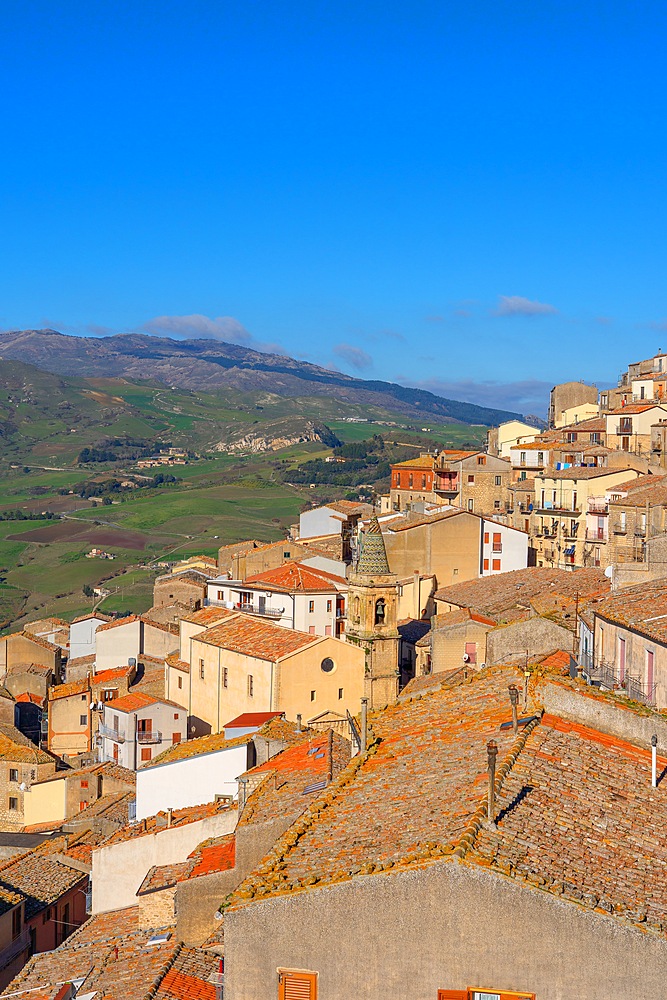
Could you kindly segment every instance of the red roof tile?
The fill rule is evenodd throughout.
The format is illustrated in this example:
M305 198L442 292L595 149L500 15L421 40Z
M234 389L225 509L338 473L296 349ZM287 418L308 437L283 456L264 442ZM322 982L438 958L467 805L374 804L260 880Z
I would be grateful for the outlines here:
M254 713L243 713L224 725L224 729L259 727L273 719L284 717L285 712L258 712Z
M264 589L290 593L295 592L338 592L342 587L347 588L347 581L342 577L310 567L298 562L289 562L278 567L250 577L245 580L246 585L261 585Z

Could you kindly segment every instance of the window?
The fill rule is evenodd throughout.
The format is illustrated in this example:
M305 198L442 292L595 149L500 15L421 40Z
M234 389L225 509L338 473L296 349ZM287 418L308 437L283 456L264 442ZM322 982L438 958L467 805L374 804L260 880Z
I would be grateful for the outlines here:
M182 739L182 734L179 732L173 732L172 735L172 745L174 745L180 743Z
M253 697L254 693L254 684L253 675L249 674L247 680L247 687L248 697Z
M468 475L467 480L467 481L469 485L473 485L475 482L475 476L471 474L472 475Z
M178 688L181 689L182 689L182 677L180 676L179 675L177 680Z
M290 550L285 550L283 553L283 557L286 559L290 559L290 554L291 556Z
M87 699L87 694L86 696L85 694L81 696L81 700L84 702L85 702L89 699Z
M80 726L84 727L87 726L88 719L87 715L82 714L81 716L80 714Z
M203 679L205 678L205 670L204 661L203 659L199 659L199 670L200 678Z
M146 761L150 761L152 757L152 752L150 747L141 747L141 760L142 762Z
M344 695L344 690L343 688L339 688L338 691L338 699L341 700L343 699Z
M47 908L44 912L43 910L42 919L42 923L44 924L51 920L52 915L51 910L51 908Z
M485 465L486 463L486 457L482 455L479 455L477 459L477 464L481 466Z
M9 811L18 811L18 798L14 797L9 797Z
M497 487L502 485L502 478L500 475L496 475L498 476L495 476L495 486L497 486Z
M620 531L625 533L626 529L626 512L621 510L620 515Z
M484 544L488 544L489 542L490 537L489 532L485 532L484 535Z
M174 713L174 717L173 715L174 721L178 721L179 719L179 713Z
M494 509L499 510L500 510L501 504L500 500L495 500L494 503Z
M279 971L279 987L278 1000L317 1000L317 973L301 972Z
M88 789L89 785L88 780L86 779L82 779L80 783L81 790L82 789Z
M332 611L332 600L327 600L326 605L326 609L327 613L333 612Z
M314 702L316 699L316 692L315 690L311 690L310 694L310 698L311 702Z
M81 800L79 803L79 811L83 811L88 805L89 804L86 800Z
M486 572L489 568L489 560L488 558L483 560L483 568Z
M309 600L309 602L308 609L309 613L314 613L315 609L315 604L314 600Z
M9 780L13 782L18 782L19 778L18 777L18 769L16 769L10 768L9 775Z
M321 670L326 673L330 673L334 670L335 666L333 659L330 657L325 657L321 662Z
M408 484L409 488L412 488L413 486L413 474L411 473L410 472L408 480Z
M102 692L102 701L110 701L114 699L114 698L118 696L118 689L104 689Z
M20 935L21 931L21 909L18 905L12 912L12 938L15 939Z
M228 668L224 666L222 673L222 686L225 688L229 687L228 686Z
M499 532L493 534L493 552L497 553L502 552L502 534Z
M316 629L314 625L310 625L308 629L309 634L314 635L316 634Z
M325 628L325 636L331 636L332 634L332 626L330 625L326 625Z
M524 451L520 452L520 464L525 466L526 462L526 453L527 452Z
M217 600L221 601L224 600L224 591L218 589L217 594Z
M499 559L493 559L492 562L492 570L495 571L500 571L501 567L501 560Z

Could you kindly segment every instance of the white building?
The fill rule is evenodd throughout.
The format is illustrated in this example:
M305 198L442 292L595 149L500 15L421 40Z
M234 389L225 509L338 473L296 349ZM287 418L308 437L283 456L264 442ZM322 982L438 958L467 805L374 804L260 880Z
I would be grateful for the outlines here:
M96 650L95 670L101 671L129 664L143 654L163 658L178 648L178 626L161 624L141 616L131 615L125 618L109 621L99 626L95 632Z
M69 634L69 660L96 654L96 631L99 626L108 623L111 619L107 616L100 613L91 613L75 619L70 625Z
M187 710L175 703L138 692L128 694L104 704L102 720L98 729L98 738L101 745L100 760L112 760L131 770L136 770L150 761L168 747L181 742L187 735Z
M343 577L316 568L301 562L291 562L251 577L242 583L221 578L208 582L208 604L267 618L284 627L314 635L342 637L344 631L345 601L348 585Z
M528 564L528 551L529 537L527 533L520 529L498 522L484 518L482 525L482 559L481 576L488 576L520 569L526 568Z

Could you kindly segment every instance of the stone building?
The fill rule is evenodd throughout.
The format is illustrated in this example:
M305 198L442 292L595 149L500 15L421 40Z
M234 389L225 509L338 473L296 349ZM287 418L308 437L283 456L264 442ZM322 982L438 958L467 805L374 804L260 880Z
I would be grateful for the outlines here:
M402 511L417 503L429 503L458 506L470 512L489 515L503 515L508 507L508 487L512 479L512 469L509 461L480 451L444 450L435 455L426 454L391 467L389 510Z
M33 783L44 780L56 771L56 759L37 747L21 733L12 726L3 726L0 732L0 824L5 831L20 830L24 825L24 805L25 797Z
M596 387L587 385L582 382L573 381L559 384L553 387L550 394L550 403L548 417L549 428L557 427L570 422L569 416L570 412L580 406L591 405L596 405L598 401L598 391Z
M390 571L382 532L377 518L373 517L363 539L359 560L349 582L348 605L347 642L362 647L365 655L366 690L372 708L393 702L397 696L399 671L398 590L397 576Z
M203 605L206 594L207 573L197 569L191 568L180 573L163 575L156 578L154 585L153 598L154 607L170 606L176 604L180 605L185 609L196 611Z

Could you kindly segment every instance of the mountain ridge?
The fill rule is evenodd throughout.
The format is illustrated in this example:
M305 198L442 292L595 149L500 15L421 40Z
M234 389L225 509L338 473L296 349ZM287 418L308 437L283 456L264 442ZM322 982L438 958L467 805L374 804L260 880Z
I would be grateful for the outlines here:
M428 391L381 380L361 379L289 357L210 339L178 340L141 334L117 334L104 337L76 337L53 329L12 331L0 335L0 357L22 361L55 374L68 375L74 371L81 377L125 377L135 379L154 379L166 385L211 392L217 389L234 388L246 391L270 391L278 395L327 395L344 401L385 406L414 417L437 417L440 422L457 422L490 426L506 420L521 417L520 413L444 398Z

